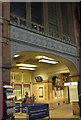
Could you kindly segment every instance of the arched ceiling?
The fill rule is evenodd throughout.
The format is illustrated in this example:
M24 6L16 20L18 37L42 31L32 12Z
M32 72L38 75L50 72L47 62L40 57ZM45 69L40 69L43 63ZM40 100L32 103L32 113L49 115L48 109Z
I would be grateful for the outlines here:
M45 53L35 52L21 52L23 53L18 53L19 55L19 57L15 58L13 56L12 65L12 70L16 70L19 71L19 70L16 66L16 64L20 64L21 63L26 64L30 64L37 65L37 69L38 69L41 70L39 69L48 70L48 74L50 75L51 74L53 69L55 69L56 73L68 73L73 74L71 73L76 74L77 72L75 66L71 62L67 60L52 54ZM39 63L37 59L36 60L36 56L44 56L54 59L55 61L59 61L59 63L55 64L55 65L47 63ZM24 71L26 70L21 70Z

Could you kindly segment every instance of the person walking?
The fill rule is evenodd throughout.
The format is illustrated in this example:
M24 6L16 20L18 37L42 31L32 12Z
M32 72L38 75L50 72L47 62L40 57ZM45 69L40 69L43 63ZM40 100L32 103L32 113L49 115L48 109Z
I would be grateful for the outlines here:
M80 113L80 119L81 117L81 91L79 97L79 101Z

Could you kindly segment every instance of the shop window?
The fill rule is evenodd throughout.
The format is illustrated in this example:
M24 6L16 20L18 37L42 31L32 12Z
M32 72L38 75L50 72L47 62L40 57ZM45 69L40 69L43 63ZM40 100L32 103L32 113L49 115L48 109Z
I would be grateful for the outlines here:
M57 18L57 12L56 7L56 3L50 2L48 4L48 23L49 29L53 29L54 31L58 31Z
M41 25L43 25L43 7L42 2L32 2L31 5L31 21Z
M21 74L20 74L16 72L15 71L14 78L14 83L21 83Z
M61 10L62 22L62 33L66 35L69 35L69 30L68 17L68 10L67 5L69 4L65 3L61 3Z
M24 98L26 94L26 93L27 91L30 98L30 85L24 84L23 86Z
M22 99L21 96L21 85L17 84L15 85L14 86L14 92L13 90L16 100L21 100Z

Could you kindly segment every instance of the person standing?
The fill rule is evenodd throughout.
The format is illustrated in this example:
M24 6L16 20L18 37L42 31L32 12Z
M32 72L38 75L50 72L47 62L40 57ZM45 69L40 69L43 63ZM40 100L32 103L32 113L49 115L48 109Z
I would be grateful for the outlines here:
M34 103L35 101L35 97L33 93L32 96L30 98L31 103Z
M27 91L25 97L26 103L30 103L29 100L28 92Z
M79 101L80 113L80 119L81 117L81 91L79 97Z

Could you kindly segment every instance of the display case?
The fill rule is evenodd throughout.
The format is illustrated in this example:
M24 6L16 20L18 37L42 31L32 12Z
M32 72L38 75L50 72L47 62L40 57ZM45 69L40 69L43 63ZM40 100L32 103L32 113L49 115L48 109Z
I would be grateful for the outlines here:
M14 97L15 97L13 93L13 88L9 87L11 86L5 87L4 85L3 90L3 119L6 120L14 120L14 115L13 115L15 111L15 106Z

